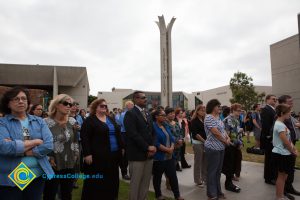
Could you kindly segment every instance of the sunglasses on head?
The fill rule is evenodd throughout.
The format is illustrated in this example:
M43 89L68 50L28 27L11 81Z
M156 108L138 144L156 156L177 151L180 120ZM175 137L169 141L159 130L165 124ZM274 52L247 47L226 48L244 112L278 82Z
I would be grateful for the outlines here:
M100 108L106 108L107 110L108 106L106 105L99 105Z
M73 103L70 103L66 101L60 103L63 104L61 105L72 107L73 105Z

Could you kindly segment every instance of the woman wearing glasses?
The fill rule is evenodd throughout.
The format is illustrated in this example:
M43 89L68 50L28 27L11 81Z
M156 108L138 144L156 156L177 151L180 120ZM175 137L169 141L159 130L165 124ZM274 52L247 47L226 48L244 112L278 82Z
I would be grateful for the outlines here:
M224 157L225 146L230 145L230 139L226 133L223 122L219 118L221 110L222 110L220 106L222 104L216 99L212 99L207 103L206 108L206 112L207 114L204 120L204 126L207 137L204 144L207 163L207 195L209 200L226 199L225 195L222 191L220 181L223 163Z
M32 106L29 112L29 114L34 115L40 117L42 117L43 111L43 106L39 104L36 104Z
M241 104L235 103L231 105L231 114L224 119L223 121L225 125L225 128L229 137L230 137L230 145L226 146L225 153L223 165L223 173L225 174L226 178L225 185L225 189L234 192L240 192L241 189L237 186L233 184L232 179L239 181L238 180L240 175L241 169L242 154L241 150L243 146L242 136L243 130L240 126L239 116L242 111L242 107Z
M77 132L74 118L69 117L70 110L73 104L73 99L69 96L65 94L60 94L55 97L51 102L49 108L49 117L45 119L46 122L53 135L54 148L52 153L49 156L49 161L57 176L61 176L63 177L69 174L74 175L75 171L74 168L76 163L79 158L79 149ZM60 185L61 197L62 200L72 200L73 178L71 177L66 178L55 178L46 181L44 192L44 200L55 200L56 194Z
M0 199L13 200L41 200L45 181L43 177L44 174L49 176L54 174L54 173L47 159L47 154L51 152L53 148L53 140L52 135L46 123L41 118L27 114L28 106L30 104L29 93L27 89L16 87L6 92L1 99L1 110L6 116L0 119ZM37 176L24 190L20 190L12 180L7 176L22 162ZM29 180L23 176L26 173L20 173L15 180L19 183L18 179L22 179L25 183ZM14 177L13 175L9 177Z
M161 187L161 182L162 174L165 173L168 179L175 198L177 200L184 200L180 195L177 176L176 172L176 168L175 159L173 155L175 142L174 138L171 133L171 130L167 127L166 122L166 113L162 110L157 110L152 114L154 122L153 125L155 132L156 136L156 140L155 144L157 151L154 156L153 171L153 184L155 192L155 197L160 200L166 199L162 195L160 185Z
M106 101L103 99L97 99L92 102L90 109L90 116L86 118L81 128L80 134L82 145L82 149L84 158L83 171L85 175L91 177L84 180L81 200L103 199L118 200L119 180L119 165L121 158L123 145L121 142L121 136L120 129L114 119L108 116L108 110Z

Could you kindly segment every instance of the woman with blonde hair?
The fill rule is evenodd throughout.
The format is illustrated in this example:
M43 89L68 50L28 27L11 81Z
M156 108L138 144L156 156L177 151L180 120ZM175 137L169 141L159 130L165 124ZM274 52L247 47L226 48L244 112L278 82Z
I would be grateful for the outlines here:
M49 160L52 167L56 175L61 176L65 176L68 174L74 174L75 170L74 168L76 163L79 158L79 149L77 132L76 128L75 119L69 116L71 107L73 106L73 99L69 95L65 94L60 94L55 97L51 102L49 108L49 117L45 119L46 122L53 136L54 146L53 152L49 156ZM56 194L60 185L61 197L62 200L72 200L73 179L69 178L64 178L62 179L54 179L46 181L44 192L44 200L55 200Z
M206 135L204 127L204 121L206 113L205 106L201 105L198 105L192 117L191 122L192 141L193 145L194 155L194 181L197 186L202 187L203 187L206 180L207 169L206 162L204 147L204 144L206 139Z

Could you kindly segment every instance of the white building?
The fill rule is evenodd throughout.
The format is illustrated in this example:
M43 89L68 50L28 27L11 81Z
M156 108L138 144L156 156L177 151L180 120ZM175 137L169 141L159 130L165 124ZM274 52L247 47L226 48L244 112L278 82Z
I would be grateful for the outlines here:
M227 86L224 86L216 88L198 92L193 92L192 94L202 100L204 105L207 104L208 101L212 99L218 99L221 103L223 105L231 106L230 100L232 97L232 93L229 85L225 85ZM264 92L266 95L272 93L272 86L254 86L256 92L260 93Z
M230 100L232 97L232 93L229 85L224 86L208 90L196 92L189 93L183 92L173 92L173 107L179 106L185 108L183 109L191 110L195 109L196 105L200 103L206 104L209 100L215 98L219 100L223 105L230 105ZM128 89L119 89L113 88L111 92L104 91L98 92L98 98L104 98L107 102L109 110L111 110L114 108L123 108L125 101L132 99L131 94L136 90ZM153 107L153 105L160 105L160 92L154 92L144 91L148 99L148 108ZM272 86L255 86L256 92L260 93L265 92L265 94L272 94Z

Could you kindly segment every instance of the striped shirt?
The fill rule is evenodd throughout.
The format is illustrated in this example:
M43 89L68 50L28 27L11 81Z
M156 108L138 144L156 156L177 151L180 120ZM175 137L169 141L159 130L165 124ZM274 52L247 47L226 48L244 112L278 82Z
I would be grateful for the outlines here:
M211 149L220 151L225 149L225 145L219 140L216 137L211 131L212 128L217 128L224 138L225 138L226 134L225 129L223 122L219 118L217 119L210 114L207 114L204 121L204 126L207 137L206 141L205 142L205 147Z

